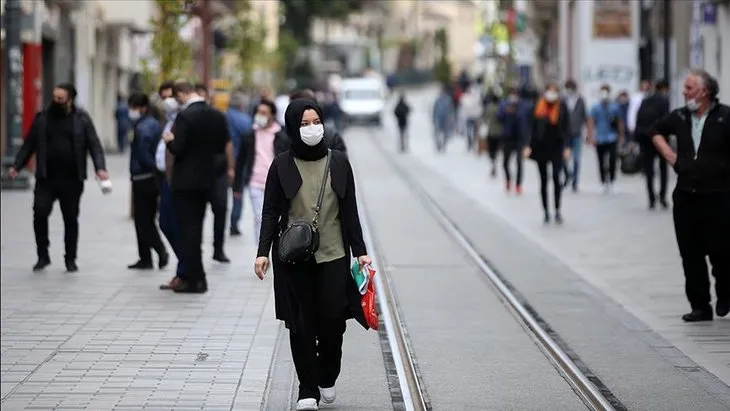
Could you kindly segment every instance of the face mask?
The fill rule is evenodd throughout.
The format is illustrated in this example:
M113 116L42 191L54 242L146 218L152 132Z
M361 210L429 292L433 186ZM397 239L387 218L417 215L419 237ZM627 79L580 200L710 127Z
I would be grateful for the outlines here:
M545 96L546 101L551 102L551 103L556 101L558 98L558 94L556 91L550 90L548 91L546 91L544 96Z
M322 141L324 132L324 128L322 124L313 124L308 126L302 127L300 129L300 133L302 141L309 146L315 146Z
M171 97L168 97L163 101L163 105L164 109L168 114L176 111L179 107L179 105L175 99Z
M519 97L513 95L509 97L509 102L515 104L513 103L517 103L519 101Z
M134 121L138 120L141 116L141 113L137 110L130 110L129 112L129 116L130 120Z
M263 115L256 115L254 119L254 121L258 127L263 128L267 126L269 121L267 117Z
M66 104L62 103L54 102L52 102L49 109L52 114L57 115L62 115L66 114Z
M692 112L694 112L698 110L700 105L699 104L696 99L691 99L686 101L686 108Z
M610 93L607 91L601 91L600 97L601 95L601 100L607 101L610 97Z

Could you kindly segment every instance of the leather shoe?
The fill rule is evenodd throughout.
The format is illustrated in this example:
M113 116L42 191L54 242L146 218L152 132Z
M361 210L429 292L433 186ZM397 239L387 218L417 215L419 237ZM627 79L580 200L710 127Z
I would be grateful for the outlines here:
M718 300L716 304L716 309L715 311L718 317L724 317L730 313L730 300Z
M682 318L685 322L691 322L710 321L714 320L711 308L706 310L694 310L691 312L683 315Z

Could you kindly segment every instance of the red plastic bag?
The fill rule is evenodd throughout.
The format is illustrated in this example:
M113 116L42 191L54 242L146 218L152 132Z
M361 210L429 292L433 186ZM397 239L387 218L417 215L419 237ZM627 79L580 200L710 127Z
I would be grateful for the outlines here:
M374 330L378 330L379 322L379 318L377 310L376 294L375 290L374 277L376 272L371 266L366 266L367 272L369 277L368 280L367 290L361 299L361 304L366 321L369 327Z

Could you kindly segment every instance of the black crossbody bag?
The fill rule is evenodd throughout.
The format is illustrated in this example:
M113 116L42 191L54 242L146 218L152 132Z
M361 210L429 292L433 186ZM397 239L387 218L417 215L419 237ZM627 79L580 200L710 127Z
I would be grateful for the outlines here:
M319 247L318 217L321 210L329 168L331 156L331 149L328 153L314 215L311 222L302 220L291 223L286 229L281 232L279 240L278 255L279 259L285 263L294 264L304 262L313 257Z

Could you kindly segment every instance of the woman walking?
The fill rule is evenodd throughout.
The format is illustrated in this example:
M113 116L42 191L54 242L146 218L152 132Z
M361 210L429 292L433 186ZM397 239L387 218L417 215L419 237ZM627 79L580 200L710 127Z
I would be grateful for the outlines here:
M550 223L550 217L548 201L548 165L550 165L552 177L554 194L555 222L562 225L563 219L561 212L561 196L563 185L560 178L563 170L564 158L570 157L570 149L565 146L569 139L569 118L566 104L559 99L558 87L554 84L549 84L542 98L536 102L532 120L530 145L525 150L525 156L537 162L540 177L541 199L544 212L544 223Z
M350 274L350 254L356 256L360 265L371 264L364 242L357 209L354 178L351 166L345 154L328 148L323 141L324 130L322 111L315 101L308 99L295 99L289 105L285 114L285 128L291 139L291 149L276 157L269 170L266 182L259 244L255 267L256 276L263 279L269 265L269 253L273 246L272 260L273 264L276 316L289 329L291 350L299 381L297 410L317 410L320 402L330 405L335 399L335 382L340 372L343 340L347 319L354 318L367 329L367 324L360 306L360 296L355 282Z

